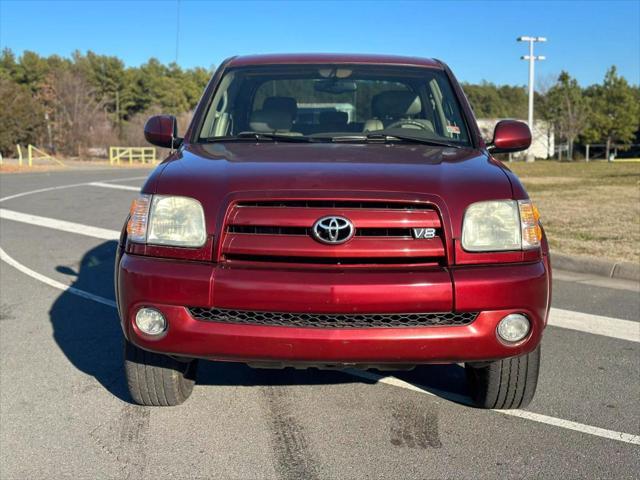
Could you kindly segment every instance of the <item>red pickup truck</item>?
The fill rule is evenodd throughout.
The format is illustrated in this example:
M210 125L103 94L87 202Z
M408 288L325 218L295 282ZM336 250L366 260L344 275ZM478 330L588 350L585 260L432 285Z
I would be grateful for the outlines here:
M258 367L378 368L396 370L432 363L464 363L474 403L483 408L519 408L530 403L538 378L541 339L549 311L551 276L547 244L537 211L517 177L491 155L528 149L532 138L526 124L508 119L497 124L492 141L487 144L481 137L469 103L449 68L439 60L386 56L313 54L248 56L228 59L214 72L183 139L177 136L176 118L166 115L149 118L144 135L150 143L173 151L153 172L133 203L119 242L115 275L118 307L125 339L125 370L132 399L143 405L174 405L183 402L193 390L197 359L242 362Z

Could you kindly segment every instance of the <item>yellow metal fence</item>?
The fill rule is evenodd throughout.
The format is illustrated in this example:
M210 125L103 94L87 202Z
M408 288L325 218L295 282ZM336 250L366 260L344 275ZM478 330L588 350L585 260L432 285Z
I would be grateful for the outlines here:
M153 147L112 147L109 148L109 160L111 165L120 165L121 161L128 161L130 165L138 161L144 164L149 163L154 164L156 161L156 149Z
M27 147L26 158L29 167L33 167L33 162L37 160L49 160L57 163L62 166L64 166L64 163L46 152L30 144ZM18 154L18 161L20 166L22 166L25 159L25 157L22 146L18 144L16 146L16 150Z

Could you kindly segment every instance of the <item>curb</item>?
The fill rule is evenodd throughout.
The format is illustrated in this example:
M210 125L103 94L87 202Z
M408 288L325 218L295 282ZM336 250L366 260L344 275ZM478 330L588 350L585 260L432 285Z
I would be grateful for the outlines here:
M554 252L550 252L550 256L552 267L562 270L566 270L576 272L593 274L612 278L636 281L640 281L640 265L630 262L618 262L587 257L579 256L573 256Z

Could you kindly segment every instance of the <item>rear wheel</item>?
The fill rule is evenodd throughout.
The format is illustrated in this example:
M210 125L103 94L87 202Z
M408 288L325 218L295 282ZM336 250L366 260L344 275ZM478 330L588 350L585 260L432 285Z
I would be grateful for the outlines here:
M540 345L535 350L527 354L498 361L480 364L465 364L468 383L474 403L480 408L495 409L513 409L526 407L534 397L538 379L540 358Z
M197 360L180 361L168 356L146 351L125 340L124 345L124 366L129 391L132 398L138 404L148 406L174 406L182 403L191 395L195 381L197 364Z

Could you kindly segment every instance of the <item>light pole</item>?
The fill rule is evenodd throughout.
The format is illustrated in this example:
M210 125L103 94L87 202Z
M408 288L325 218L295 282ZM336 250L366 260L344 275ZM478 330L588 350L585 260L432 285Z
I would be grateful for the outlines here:
M517 38L517 41L522 42L529 42L529 55L521 56L521 59L529 61L528 109L528 124L533 137L534 135L533 113L534 105L534 64L536 60L544 60L547 58L543 56L534 56L534 42L546 42L547 38L543 37L522 36ZM534 162L534 157L533 153L530 149L527 155L527 162Z

